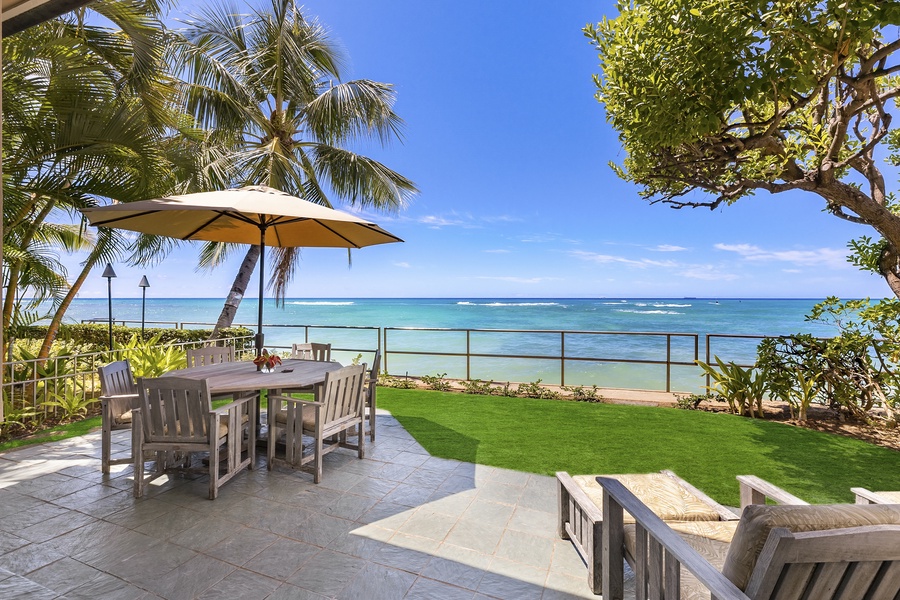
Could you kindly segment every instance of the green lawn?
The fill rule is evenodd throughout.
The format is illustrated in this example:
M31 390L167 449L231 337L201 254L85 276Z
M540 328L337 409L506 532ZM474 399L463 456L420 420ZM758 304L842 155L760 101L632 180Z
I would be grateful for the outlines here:
M879 490L900 488L900 453L857 440L785 425L729 415L651 407L479 396L428 391L378 388L378 405L388 410L432 455L548 475L561 470L574 474L639 473L670 469L724 504L739 504L736 474L755 474L812 503L852 502L851 485Z

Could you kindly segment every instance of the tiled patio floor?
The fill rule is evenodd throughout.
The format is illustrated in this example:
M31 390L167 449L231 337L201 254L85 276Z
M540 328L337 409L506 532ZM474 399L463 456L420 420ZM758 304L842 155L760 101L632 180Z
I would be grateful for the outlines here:
M131 498L131 466L120 465L107 478L100 473L100 433L0 454L0 598L143 598L316 599L327 598L396 599L538 599L595 598L587 588L585 567L569 542L555 538L556 490L553 478L431 457L389 414L379 414L378 439L361 461L351 451L338 451L327 456L323 483L314 486L310 474L284 469L268 472L260 459L256 471L243 473L223 487L217 500L207 500L207 478L159 480L142 501ZM131 432L124 431L115 440L125 442Z

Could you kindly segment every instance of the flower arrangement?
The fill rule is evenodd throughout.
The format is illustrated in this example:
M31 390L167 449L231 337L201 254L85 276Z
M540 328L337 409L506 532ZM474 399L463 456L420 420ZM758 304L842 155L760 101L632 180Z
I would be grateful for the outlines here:
M257 366L258 370L265 368L268 370L273 370L276 365L282 364L282 360L280 356L273 352L271 355L265 348L260 355L253 359L253 363Z

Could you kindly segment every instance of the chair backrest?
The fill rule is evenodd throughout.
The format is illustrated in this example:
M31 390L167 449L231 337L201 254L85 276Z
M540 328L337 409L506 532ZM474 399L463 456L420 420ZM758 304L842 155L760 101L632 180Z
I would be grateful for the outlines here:
M331 360L331 344L319 343L301 343L292 345L292 349L291 358L297 359L314 360L314 361L327 362Z
M375 351L375 352L371 366L367 383L371 386L376 385L380 369L381 355L380 349Z
M805 532L831 530L878 525L900 524L900 505L867 505L841 504L834 505L749 505L744 508L733 537L721 572L741 589L745 589L771 531L776 528L786 528L795 534Z
M325 404L323 422L328 423L350 416L361 415L364 407L363 386L365 376L366 364L348 366L326 374L324 384L317 391L317 400Z
M101 386L101 394L104 396L115 396L137 394L137 389L128 359L114 362L98 368Z
M747 596L755 600L801 600L815 598L821 600L856 600L866 598L896 598L900 589L900 579L896 575L900 566L900 525L885 524L799 533L793 533L786 528L772 528L746 590Z
M160 378L142 378L138 380L138 386L145 439L152 443L206 443L209 439L209 429L211 405L211 398L207 381L175 377L162 377Z
M205 347L187 349L187 367L194 367L235 361L235 352L233 346L207 346Z

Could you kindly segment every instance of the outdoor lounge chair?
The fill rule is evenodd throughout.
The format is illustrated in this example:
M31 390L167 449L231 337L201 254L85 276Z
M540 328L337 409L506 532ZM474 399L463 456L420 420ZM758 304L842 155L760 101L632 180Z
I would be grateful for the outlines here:
M132 429L132 410L137 407L138 396L137 389L128 360L121 360L98 368L101 387L101 423L102 427L101 442L101 473L110 473L110 465L117 464L129 464L133 462L133 451L126 457L111 459L111 438L113 430Z
M362 390L366 364L349 366L326 374L324 384L316 389L316 401L301 400L288 396L269 396L270 418L268 453L268 467L271 471L276 460L286 462L290 467L310 470L314 476L314 483L319 483L323 475L323 455L340 447L357 450L359 459L364 458L364 435L359 435L357 445L347 443L348 431L364 432L364 400ZM275 456L278 430L283 430L285 437L285 454L283 459ZM313 449L311 453L303 453L303 435L312 437ZM276 411L271 407L283 405L285 409ZM326 439L333 439L332 443L325 445ZM311 461L314 466L306 467Z
M855 495L855 504L900 504L900 492L896 491L878 491L874 492L865 488L855 487L850 489Z
M602 585L603 490L597 482L598 475L582 475L572 476L565 472L556 472L558 492L558 536L563 539L570 539L587 566L589 586L593 593L600 594ZM660 518L667 521L693 521L716 522L736 521L739 517L732 510L718 503L702 492L670 471L665 470L658 473L612 475L604 476L620 481L647 505ZM742 506L751 503L764 503L768 497L779 503L806 504L802 500L754 476L739 476Z
M605 520L603 534L603 600L623 600L624 558L633 566L637 600L696 600L713 598L720 600L834 600L895 599L900 591L900 505L747 505L739 520L726 522L665 522L621 482L608 476L596 478L602 488ZM624 523L626 512L634 522Z
M137 385L141 404L133 412L134 498L142 497L148 483L165 473L175 470L191 470L190 458L193 453L208 453L209 499L215 500L219 487L245 468L252 469L255 462L256 395L246 395L235 401L215 409L211 405L211 398L208 381L174 377L162 377L151 379L139 379ZM155 470L148 476L144 476L145 453L156 452ZM245 450L248 458L241 458Z

